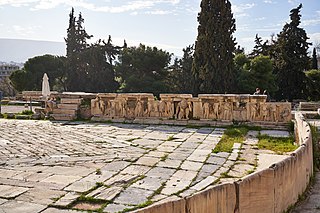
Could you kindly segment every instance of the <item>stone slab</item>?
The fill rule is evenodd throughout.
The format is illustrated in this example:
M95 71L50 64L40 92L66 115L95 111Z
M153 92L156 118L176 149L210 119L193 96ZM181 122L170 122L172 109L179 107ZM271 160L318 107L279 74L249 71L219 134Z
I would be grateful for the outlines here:
M22 201L11 200L1 205L0 206L0 210L5 213L38 213L45 209L48 206L34 203L30 203Z
M12 199L29 190L29 188L20 187L16 186L2 185L0 185L0 198Z
M147 201L149 196L152 195L153 191L146 190L132 187L128 187L127 189L120 193L120 195L113 201L116 203L134 205L138 205L143 203Z

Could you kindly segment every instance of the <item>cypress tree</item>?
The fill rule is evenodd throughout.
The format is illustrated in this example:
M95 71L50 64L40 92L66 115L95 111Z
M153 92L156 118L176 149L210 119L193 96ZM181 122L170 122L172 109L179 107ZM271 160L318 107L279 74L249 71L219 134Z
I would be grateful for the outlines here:
M301 7L302 9L302 3L296 8L292 9L290 12L290 16L291 22L284 25L283 29L278 35L278 39L275 44L274 54L275 62L275 70L277 77L277 82L279 89L277 97L279 99L286 99L291 101L292 99L303 98L305 97L305 76L304 72L308 67L309 65L308 48L310 44L306 41L309 39L304 29L299 27L301 17L300 12Z
M193 74L196 80L195 87L195 92L210 93L222 93L231 92L234 87L234 73L233 60L236 42L232 34L236 31L235 22L231 9L231 4L229 0L201 0L201 11L198 15L198 22L199 22L197 39L195 45L195 51L192 69Z
M67 87L68 91L83 91L83 86L86 82L87 77L86 62L84 59L83 54L86 50L88 48L87 39L89 39L93 36L88 35L83 26L84 20L80 12L79 16L77 21L74 15L74 9L73 7L69 15L69 26L67 30L67 38L65 38L67 49Z
M312 61L312 69L318 69L318 63L316 49L317 48L313 48Z

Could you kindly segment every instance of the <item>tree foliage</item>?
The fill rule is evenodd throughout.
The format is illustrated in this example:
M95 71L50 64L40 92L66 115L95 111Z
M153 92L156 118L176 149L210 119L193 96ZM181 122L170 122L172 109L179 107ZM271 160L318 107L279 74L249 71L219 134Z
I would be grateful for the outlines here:
M117 74L120 77L122 85L122 92L148 92L153 93L156 95L169 90L166 84L166 80L168 75L168 68L171 58L171 54L155 47L151 47L141 44L137 47L129 47L125 48L121 51L118 59L119 61L116 66Z
M317 55L316 48L313 48L312 61L312 69L318 69L318 64Z
M45 72L49 77L49 81L51 88L59 88L63 90L65 86L65 68L66 58L61 56L55 56L46 54L48 55L39 56L32 58L28 59L24 66L23 70L18 70L12 73L10 77L12 84L17 91L30 90L36 90L41 91L42 87L42 79Z
M237 76L238 90L241 93L247 93L252 94L258 86L262 90L266 90L272 94L277 90L277 88L275 80L275 76L272 72L273 68L271 59L267 56L260 55L252 59L250 59L243 54L239 54L235 56L235 66L238 72Z
M190 45L183 49L183 56L181 59L175 58L174 63L171 67L170 72L168 77L168 81L170 88L170 92L179 93L193 93L193 88L194 80L192 72L192 66L194 50L194 45Z
M278 39L275 44L274 54L275 70L277 77L277 83L279 87L278 99L286 99L291 100L297 98L304 98L306 94L305 87L305 76L304 71L308 69L309 64L308 49L310 43L307 42L308 38L306 33L304 29L299 27L301 17L300 12L301 7L302 9L302 3L296 8L291 10L290 18L291 22L284 25L283 29L278 36Z
M227 0L201 0L201 11L198 16L198 21L199 23L197 40L195 44L195 51L192 70L197 81L196 88L199 92L210 93L222 93L234 91L234 75L233 58L236 44L232 34L236 31L235 20L231 11L231 3Z
M115 80L115 76L113 62L119 52L120 48L112 45L111 35L106 43L104 40L99 39L99 41L94 44L89 45L87 41L93 37L87 33L83 25L84 23L84 19L80 13L77 20L74 14L74 10L73 7L69 15L69 26L67 30L67 38L65 38L67 49L67 86L69 91L98 92L113 92L117 90L118 86L117 82Z
M306 87L307 85L307 89L308 95L309 100L318 101L320 101L320 70L314 69L306 72L307 82Z

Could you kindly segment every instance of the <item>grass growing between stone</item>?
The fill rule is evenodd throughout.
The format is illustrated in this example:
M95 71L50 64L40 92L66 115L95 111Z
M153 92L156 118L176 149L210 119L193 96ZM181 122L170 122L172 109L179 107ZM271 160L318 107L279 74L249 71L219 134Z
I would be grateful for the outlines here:
M294 144L294 138L292 137L273 137L265 135L259 135L258 138L259 139L258 146L259 149L264 149L273 151L277 153L278 154L282 154L287 152L291 152L297 149L298 147L298 146Z
M233 127L226 129L221 139L213 151L213 153L226 152L231 153L234 143L242 143L245 139L245 137L248 131L248 128L244 127Z

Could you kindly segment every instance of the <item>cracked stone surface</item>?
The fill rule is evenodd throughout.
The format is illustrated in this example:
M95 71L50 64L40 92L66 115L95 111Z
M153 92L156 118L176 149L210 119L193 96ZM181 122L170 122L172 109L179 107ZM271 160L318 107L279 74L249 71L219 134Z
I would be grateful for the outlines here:
M66 123L60 122L21 120L10 120L0 119L0 212L34 213L81 212L72 208L79 203L79 199L97 199L104 203L102 212L119 212L145 205L151 201L160 203L172 199L189 196L215 184L236 180L258 169L266 168L286 156L278 156L266 151L255 149L258 141L257 136L260 131L249 131L245 141L234 145L232 153L211 153L225 132L224 128L213 128L204 127L194 128L179 126L128 124L115 123L111 124L99 123L73 122ZM287 136L288 132L267 130L263 134Z

